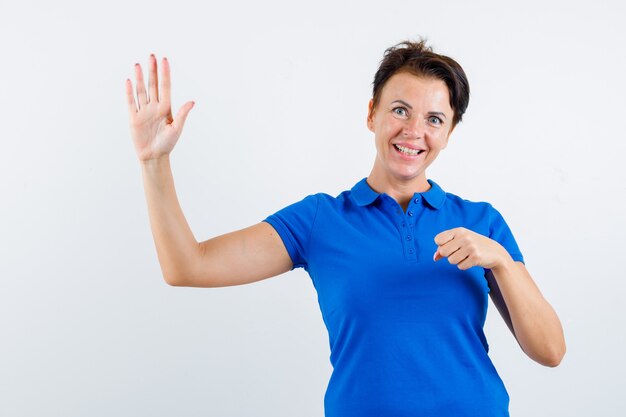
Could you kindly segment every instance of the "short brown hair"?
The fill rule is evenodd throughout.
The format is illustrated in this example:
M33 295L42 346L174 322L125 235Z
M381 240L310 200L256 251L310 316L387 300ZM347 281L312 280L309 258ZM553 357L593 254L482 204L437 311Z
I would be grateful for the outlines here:
M373 109L378 105L383 87L390 77L396 73L406 71L418 76L433 77L444 81L449 91L450 105L454 112L453 126L460 122L469 102L469 84L465 73L460 65L450 57L434 53L431 47L427 46L426 40L422 39L418 42L409 40L401 42L387 49L375 75L373 83Z

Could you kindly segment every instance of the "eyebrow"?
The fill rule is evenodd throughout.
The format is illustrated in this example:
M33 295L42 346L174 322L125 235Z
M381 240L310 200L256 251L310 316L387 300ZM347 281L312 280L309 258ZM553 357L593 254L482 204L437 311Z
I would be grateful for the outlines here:
M397 102L402 104L410 109L413 109L413 107L409 104L406 102L402 100L394 100L392 103L392 104ZM432 112L428 112L428 114L442 116L447 119L446 115L442 112L430 111Z
M444 119L447 119L446 115L442 112L429 112L430 115L434 115L443 116Z
M402 100L396 100L392 102L392 104L397 102L402 104L410 109L413 109L411 105Z

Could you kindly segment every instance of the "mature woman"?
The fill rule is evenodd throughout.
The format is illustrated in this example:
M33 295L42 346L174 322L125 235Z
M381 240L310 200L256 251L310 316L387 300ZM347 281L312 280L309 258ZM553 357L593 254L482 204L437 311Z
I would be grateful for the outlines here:
M521 252L502 215L488 203L468 201L446 191L426 176L426 168L438 157L469 103L469 87L464 71L453 59L432 52L423 42L404 42L388 49L376 74L366 125L374 133L377 155L370 175L336 197L323 194L311 195L251 227L197 243L186 221L175 194L169 158L193 103L184 104L175 118L171 115L169 62L163 58L160 93L158 88L156 57L150 56L148 92L144 85L141 67L136 65L136 102L130 79L126 88L130 113L132 138L141 164L152 229L165 282L178 286L215 287L250 283L302 267L307 270L317 291L321 312L329 333L333 371L325 397L325 412L328 417L373 416L507 416L509 397L487 353L488 347L483 328L490 295L526 355L546 366L558 366L566 350L560 321L526 270Z

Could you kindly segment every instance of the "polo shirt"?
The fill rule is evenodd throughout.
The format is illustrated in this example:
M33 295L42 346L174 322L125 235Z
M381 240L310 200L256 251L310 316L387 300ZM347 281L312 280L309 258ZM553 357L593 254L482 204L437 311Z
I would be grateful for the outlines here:
M496 417L508 416L509 396L488 355L489 348L483 329L487 312L489 288L484 268L476 266L463 271L444 258L434 263L433 256L437 248L434 238L440 232L457 227L464 227L499 242L516 261L523 262L523 257L511 231L500 213L489 203L468 201L445 191L431 179L429 191L414 194L405 212L390 195L374 192L364 178L351 189L335 197L322 193L312 195L275 213L265 219L279 234L293 262L293 268L302 267L307 271L316 290L322 317L329 333L330 359L333 368L324 399L325 417L407 417L411 416Z

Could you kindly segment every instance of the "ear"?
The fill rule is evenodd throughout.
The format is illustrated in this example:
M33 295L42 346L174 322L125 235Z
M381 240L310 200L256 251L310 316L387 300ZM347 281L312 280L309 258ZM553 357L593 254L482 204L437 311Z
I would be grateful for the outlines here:
M368 129L373 132L375 131L374 126L373 118L374 114L374 110L373 99L370 99L368 106L367 125Z

